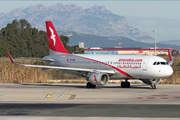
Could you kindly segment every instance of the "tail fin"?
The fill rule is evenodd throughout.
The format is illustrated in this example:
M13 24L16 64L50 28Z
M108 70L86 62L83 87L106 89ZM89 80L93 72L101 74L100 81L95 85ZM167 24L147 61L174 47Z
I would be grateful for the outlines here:
M66 51L66 50L61 41L53 25L51 21L46 21L46 28L47 32L48 42L51 56L52 55L62 53L70 54Z
M174 63L173 59L169 50L168 49L169 61L169 65L172 65Z

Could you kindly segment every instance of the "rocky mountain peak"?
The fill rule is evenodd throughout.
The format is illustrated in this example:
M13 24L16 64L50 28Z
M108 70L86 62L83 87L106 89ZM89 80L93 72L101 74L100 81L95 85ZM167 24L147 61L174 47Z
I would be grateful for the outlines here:
M19 8L13 9L13 11L7 13L7 14L15 16L20 16L25 14L23 12L24 8L23 7Z
M92 13L96 13L97 14L101 13L112 14L112 12L108 10L107 10L105 6L98 6L96 3L94 6L87 9L85 11Z
M43 12L48 10L48 8L42 4L38 4L34 6L28 6L24 11L24 12L29 13L39 12Z
M127 20L124 16L115 15L104 6L101 6L95 5L92 7L85 9L83 9L75 4L63 5L65 4L59 3L58 4L52 5L49 7L47 7L42 4L38 4L34 6L30 6L24 9L25 8L18 8L6 14L2 13L0 13L0 28L4 27L8 24L6 23L10 23L15 19L25 19L31 23L32 27L36 27L40 30L45 30L45 21L52 21L57 30L66 30L75 31L79 33L94 34L94 35L109 36L113 37L116 36L126 36L135 40L138 40L144 42L154 42L154 39L149 36L149 34L140 32L140 30L136 28L129 26L129 22Z
M82 8L74 4L64 5L62 3L58 3L58 4L50 6L49 9L52 10L62 12L76 10L82 10Z

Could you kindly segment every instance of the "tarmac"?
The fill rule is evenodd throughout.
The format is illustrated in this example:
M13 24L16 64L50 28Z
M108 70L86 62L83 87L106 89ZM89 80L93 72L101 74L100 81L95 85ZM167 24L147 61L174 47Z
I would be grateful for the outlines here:
M143 84L135 84L128 88L121 88L119 84L109 84L105 86L98 86L94 89L87 89L85 84L60 83L56 84L6 84L0 83L0 120L31 119L70 119L81 119L85 120L94 119L120 119L129 120L134 119L138 120L141 119L145 120L154 119L163 119L167 120L172 119L180 119L180 85L157 85L157 89L150 89L150 87Z

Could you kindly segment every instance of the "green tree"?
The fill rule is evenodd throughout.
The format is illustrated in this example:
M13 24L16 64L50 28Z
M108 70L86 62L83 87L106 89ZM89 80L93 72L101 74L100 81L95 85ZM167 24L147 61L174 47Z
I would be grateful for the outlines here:
M46 32L42 31L37 31L39 30L35 28L31 28L31 25L27 20L23 19L19 20L19 21L15 19L4 28L1 29L0 34L0 57L5 56L7 56L6 50L10 50L9 51L13 57L36 57L42 58L44 56L48 55L49 53L48 41ZM84 53L84 51L77 46L71 46L71 47L67 45L69 42L69 38L66 36L61 35L60 38L64 46L67 50L68 52L73 53Z
M65 48L67 48L68 45L67 45L69 42L69 38L66 36L61 35L60 38Z
M69 38L66 36L61 35L60 38L64 46L69 53L79 54L77 53L82 54L84 53L84 49L83 51L81 48L80 49L78 45L73 46L69 46L67 45L69 42Z

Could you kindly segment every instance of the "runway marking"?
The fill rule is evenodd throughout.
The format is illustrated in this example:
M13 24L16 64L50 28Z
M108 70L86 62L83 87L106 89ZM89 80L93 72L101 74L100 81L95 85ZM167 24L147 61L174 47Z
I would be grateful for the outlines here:
M52 97L52 95L51 94L47 94L45 98L48 99Z
M137 97L134 99L180 99L180 97Z
M69 99L69 100L73 100L76 96L77 95L71 95Z

